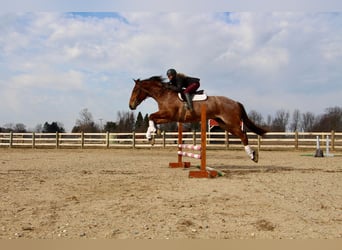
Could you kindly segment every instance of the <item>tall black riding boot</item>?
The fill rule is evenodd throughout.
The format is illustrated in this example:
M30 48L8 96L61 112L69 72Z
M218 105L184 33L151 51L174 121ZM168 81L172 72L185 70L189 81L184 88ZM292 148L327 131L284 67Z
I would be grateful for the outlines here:
M185 97L187 102L188 108L191 112L193 111L193 107L191 97L189 93L184 93Z

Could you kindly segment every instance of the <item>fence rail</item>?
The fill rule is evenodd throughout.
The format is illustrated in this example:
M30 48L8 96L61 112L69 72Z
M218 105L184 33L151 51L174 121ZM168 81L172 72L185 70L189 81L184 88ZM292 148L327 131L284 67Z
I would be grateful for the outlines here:
M111 148L136 148L151 147L145 137L145 133L86 133L0 133L0 147L17 148ZM342 150L342 132L333 132L271 132L262 137L258 136L253 133L248 133L250 146L257 146L259 150L284 149L292 149L296 150L305 149L316 149L317 137L319 138L320 147L325 150L328 146L331 151L337 151ZM240 139L226 132L211 132L207 134L207 148L236 148L241 147L241 143ZM154 147L171 147L177 146L178 132L164 132L159 136L155 136L155 142ZM183 132L183 139L184 143L199 145L201 141L201 132Z

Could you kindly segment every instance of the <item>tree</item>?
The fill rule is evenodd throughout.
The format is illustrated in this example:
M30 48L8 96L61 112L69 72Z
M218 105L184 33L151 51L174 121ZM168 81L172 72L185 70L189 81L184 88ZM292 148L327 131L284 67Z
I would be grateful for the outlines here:
M147 128L145 124L144 119L141 113L142 112L139 112L135 122L135 131L138 132L145 132Z
M17 123L14 128L14 132L22 133L26 133L27 132L26 127L23 123Z
M41 133L43 131L43 127L42 124L37 124L34 129L34 132Z
M106 123L104 127L104 130L107 132L116 132L117 128L117 124L114 122L110 121Z
M163 132L164 131L170 131L168 132L178 131L178 126L177 122L172 122L168 123L162 124L161 123L160 128Z
M144 118L144 124L146 128L146 131L149 125L149 116L147 113Z
M267 115L267 118L266 127L269 129L267 130L271 130L272 125L272 121L273 119L271 115Z
M289 119L289 112L284 110L278 110L275 117L272 122L271 129L273 131L281 132L285 132L286 131L286 127L288 123Z
M43 133L53 133L57 132L64 133L65 131L65 129L64 129L62 124L57 122L53 122L50 124L47 122L45 122L45 123L42 130Z
M304 132L309 132L313 131L313 128L315 120L315 115L311 112L307 112L302 114L302 128Z
M76 125L73 127L72 132L78 132L95 133L100 131L99 126L95 124L92 114L89 112L87 108L84 109L80 111L80 118L76 120Z
M315 125L313 127L313 131L317 131L328 132L333 130L337 131L341 131L342 129L342 108L340 107L329 107L331 108L327 108L325 114L321 115L316 121Z
M301 121L300 116L301 118L300 113L301 112L297 109L295 109L292 115L292 123L290 125L290 130L294 132L295 131L299 131L300 129Z
M118 121L117 132L132 132L134 129L135 124L135 120L134 113L132 112L118 112Z
M248 113L248 117L257 125L261 126L265 126L266 124L264 122L262 114L254 110L252 110Z
M10 132L21 133L25 133L27 132L26 127L23 123L19 123L15 124L11 123L5 124L5 128L1 129L5 132Z

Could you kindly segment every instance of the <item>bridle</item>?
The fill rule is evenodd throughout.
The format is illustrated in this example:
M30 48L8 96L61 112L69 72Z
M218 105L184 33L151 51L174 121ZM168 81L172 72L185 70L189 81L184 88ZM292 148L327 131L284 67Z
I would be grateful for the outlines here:
M136 84L138 87L136 95L138 97L140 96L141 92L145 92L145 93L149 94L149 91L142 86L140 79L136 80L134 80ZM147 98L142 99L144 100L140 100L136 99L135 101L135 105L137 106L141 104L141 102L145 100Z
M142 81L141 83L140 79L135 80L133 79L137 86L138 87L136 92L136 96L140 96L141 92L142 92L146 93L148 97L150 97L154 98L156 94L151 93L151 90L150 89L146 89L146 88L142 86ZM141 102L145 100L146 98L146 96L143 100L138 100L137 98L135 102L136 106L137 106L141 104Z

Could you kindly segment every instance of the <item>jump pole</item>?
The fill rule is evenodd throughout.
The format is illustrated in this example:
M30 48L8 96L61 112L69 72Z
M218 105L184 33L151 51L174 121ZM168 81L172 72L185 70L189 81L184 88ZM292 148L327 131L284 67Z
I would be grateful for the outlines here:
M200 158L201 162L200 170L194 171L189 171L189 178L203 178L218 177L218 171L206 167L206 125L207 121L206 116L206 105L202 103L201 110L201 145L200 149L201 151L200 155L188 153L182 151L183 148L187 148L198 149L199 147L190 145L186 146L182 144L182 123L179 123L178 128L178 161L175 163L169 163L169 166L173 168L176 167L183 167L187 168L191 166L191 162L183 162L182 157L185 156L189 156L195 158Z
M169 167L172 168L188 168L192 165L191 164L190 162L183 162L183 156L182 154L178 154L178 161L176 162L169 163ZM182 151L182 147L179 147L181 144L182 146L183 140L182 134L183 132L183 124L179 122L178 125L178 144L179 150L180 151Z

